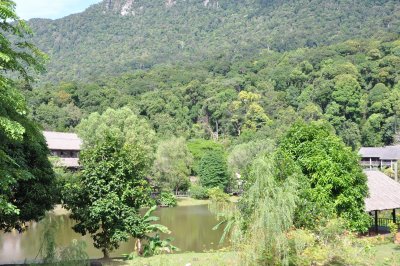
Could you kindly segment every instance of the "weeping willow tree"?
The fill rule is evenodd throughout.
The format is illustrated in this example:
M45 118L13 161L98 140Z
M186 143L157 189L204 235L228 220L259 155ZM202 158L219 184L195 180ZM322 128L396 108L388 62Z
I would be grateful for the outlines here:
M278 158L262 157L255 160L251 169L250 176L253 182L240 204L241 213L240 232L238 236L234 241L239 251L240 265L289 265L289 242L287 238L287 232L292 228L294 216L296 208L298 183L297 183L299 170L295 169L287 158L281 158L277 155L274 155Z

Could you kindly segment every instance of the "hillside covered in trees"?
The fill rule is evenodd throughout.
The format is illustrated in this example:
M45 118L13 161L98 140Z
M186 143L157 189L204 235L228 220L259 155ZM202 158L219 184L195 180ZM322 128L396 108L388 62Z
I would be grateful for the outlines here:
M85 117L94 112L104 112L108 107L117 108L127 105L134 109L139 114L147 118L160 136L184 136L188 138L227 138L240 136L245 139L250 134L278 135L299 118L308 121L323 119L328 120L347 144L355 148L361 145L375 146L394 143L398 129L400 94L399 72L400 68L400 41L396 37L392 40L380 41L375 40L363 41L352 40L329 46L310 48L302 48L286 52L265 51L250 60L235 61L213 60L179 66L158 66L146 71L138 70L131 73L90 83L78 82L66 82L55 85L47 85L32 89L25 89L25 94L32 109L32 117L47 129L67 131L72 129Z
M31 41L50 56L46 74L39 79L43 81L94 81L101 77L107 77L111 75L118 75L138 69L148 69L160 63L173 63L178 65L183 62L190 63L197 61L212 60L222 61L241 60L264 50L285 51L303 47L314 47L342 42L348 39L378 37L400 33L400 7L397 0L340 1L332 0L287 0L283 1L271 0L245 0L241 1L221 0L105 0L100 3L92 6L82 13L68 16L59 20L33 19L28 22L36 34Z

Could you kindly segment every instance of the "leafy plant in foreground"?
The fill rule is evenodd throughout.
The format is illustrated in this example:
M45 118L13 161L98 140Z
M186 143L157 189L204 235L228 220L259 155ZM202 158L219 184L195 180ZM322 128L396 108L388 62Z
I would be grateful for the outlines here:
M177 201L174 195L170 192L164 192L166 191L162 192L161 192L157 199L157 204L162 206L173 207L177 206Z
M148 210L143 217L142 231L137 235L137 239L135 243L135 247L136 255L141 256L150 256L155 254L166 253L170 253L179 249L171 244L172 239L168 238L164 240L160 239L159 233L170 234L171 232L166 226L159 224L155 224L154 222L158 221L159 217L151 215L157 208L157 206L153 206Z

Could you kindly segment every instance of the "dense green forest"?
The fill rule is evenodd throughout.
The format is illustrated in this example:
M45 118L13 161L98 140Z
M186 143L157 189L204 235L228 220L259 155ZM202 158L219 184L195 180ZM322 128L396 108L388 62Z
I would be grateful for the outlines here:
M160 63L170 63L179 65L183 62L189 63L207 60L239 60L266 50L285 51L303 47L313 47L341 42L353 38L363 38L378 37L399 33L400 25L400 7L397 0L340 1L334 0L299 0L295 1L259 0L244 0L240 1L224 0L189 0L185 1L145 0L105 0L91 7L84 12L56 20L32 19L29 23L36 35L30 40L51 57L46 74L39 79L43 81L95 81L99 78L122 74L137 69L148 69Z
M128 105L139 114L147 118L160 136L184 136L188 138L227 139L238 136L244 141L253 133L277 136L299 118L308 121L322 119L329 121L348 145L355 148L361 145L376 146L396 142L399 115L400 87L399 79L400 63L400 42L396 37L393 40L370 40L364 41L352 40L329 46L310 48L302 48L285 52L266 51L248 60L232 61L220 59L216 61L210 60L183 66L160 65L149 70L138 70L132 73L88 83L80 82L65 82L54 85L44 85L33 89L27 86L24 90L34 119L48 129L65 131L72 130L81 120L93 112L103 112L109 107L116 108Z

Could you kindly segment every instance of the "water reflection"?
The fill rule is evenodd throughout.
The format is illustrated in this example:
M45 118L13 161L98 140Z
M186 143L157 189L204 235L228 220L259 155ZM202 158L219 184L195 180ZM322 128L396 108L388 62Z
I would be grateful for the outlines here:
M213 232L212 228L217 222L215 218L209 211L206 204L197 206L190 206L170 208L161 208L154 212L155 215L160 217L159 223L167 226L173 233L168 236L174 238L173 244L178 247L183 251L191 251L200 252L206 250L218 248L218 243L222 233L222 229ZM47 222L57 225L56 241L58 246L66 246L70 244L73 239L82 240L88 243L86 250L91 258L97 258L102 257L102 253L93 247L90 235L82 236L76 233L71 228L74 222L66 215L58 215L50 214L46 216L45 221L38 223L33 223L29 226L29 230L21 234L16 232L0 234L0 264L5 263L20 263L26 260L34 260L37 256L41 243L42 233ZM119 249L111 253L112 256L119 256L125 253L129 253L133 251L134 243L134 238L129 241L121 244Z

